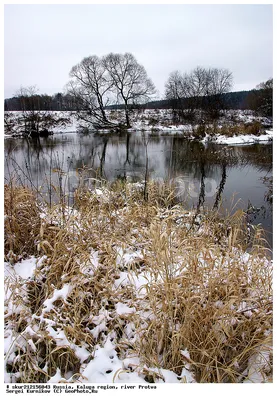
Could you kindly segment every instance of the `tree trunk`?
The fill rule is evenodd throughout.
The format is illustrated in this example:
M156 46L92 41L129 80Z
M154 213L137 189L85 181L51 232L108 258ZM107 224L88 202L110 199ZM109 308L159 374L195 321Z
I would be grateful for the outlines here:
M131 127L130 122L129 113L127 100L125 100L125 113L126 123L126 127L129 128Z

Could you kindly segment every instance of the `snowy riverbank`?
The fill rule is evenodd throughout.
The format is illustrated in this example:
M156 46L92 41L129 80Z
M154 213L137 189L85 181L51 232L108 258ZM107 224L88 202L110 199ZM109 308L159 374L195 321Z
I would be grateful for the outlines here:
M202 125L196 124L177 124L172 122L172 117L171 110L162 110L150 110L136 111L132 118L132 128L128 129L129 132L146 132L146 134L165 135L173 134L176 135L181 135L191 140L201 140L202 142L213 141L220 144L250 144L262 142L270 142L273 138L273 129L269 128L271 121L267 118L255 116L251 111L231 110L225 112L223 116L219 118L216 124L206 124ZM52 133L57 134L73 133L80 132L85 129L90 129L89 124L78 122L73 112L51 112L51 114L57 118L65 118L68 122L51 129ZM123 110L112 110L107 112L112 122L119 123L123 117ZM17 136L20 131L19 125L16 122L8 134L6 129L5 137ZM10 112L10 120L18 118L22 113L19 112ZM251 129L251 124L258 124L259 128L255 127L256 130L255 134L247 132ZM109 130L100 130L101 133L109 133ZM222 134L223 131L227 133Z
M235 145L251 144L260 143L271 142L273 139L273 130L266 130L264 134L256 135L246 135L248 134L242 135L232 136L230 137L218 134L213 136L207 135L205 137L201 142L206 143L210 141L214 142L218 144Z

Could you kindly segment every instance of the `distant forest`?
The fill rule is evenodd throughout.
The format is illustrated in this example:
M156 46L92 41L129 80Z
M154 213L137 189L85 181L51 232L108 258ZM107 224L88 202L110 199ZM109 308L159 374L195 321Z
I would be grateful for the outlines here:
M50 97L48 94L38 95L34 95L31 102L25 101L27 100L20 96L9 98L4 100L4 111L14 111L33 110L35 104L35 109L49 111L73 111L77 109L74 96L68 94L64 95L62 93L58 93ZM248 91L229 92L222 95L222 99L223 109L255 109L252 99L254 94L258 92L257 90L250 90ZM131 108L154 109L166 109L171 108L171 100L156 100L135 106L133 104ZM106 109L119 109L124 108L124 104L112 105L106 107ZM185 98L184 103L185 105L186 99Z

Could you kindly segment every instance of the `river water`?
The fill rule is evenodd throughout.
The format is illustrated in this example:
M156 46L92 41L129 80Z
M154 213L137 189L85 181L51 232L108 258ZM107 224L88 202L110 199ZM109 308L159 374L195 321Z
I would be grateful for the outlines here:
M263 179L272 177L272 144L262 144L235 146L218 145L211 143L205 144L195 141L190 141L180 136L134 132L121 134L61 134L35 140L5 138L5 182L9 181L13 176L18 182L37 188L41 187L47 197L52 187L61 187L71 195L80 184L90 184L97 179L112 181L118 179L126 179L132 182L142 181L146 179L166 180L173 182L180 200L188 207L220 207L228 212L237 208L248 209L250 223L261 224L265 230L269 246L272 247L272 203L267 200L268 188Z

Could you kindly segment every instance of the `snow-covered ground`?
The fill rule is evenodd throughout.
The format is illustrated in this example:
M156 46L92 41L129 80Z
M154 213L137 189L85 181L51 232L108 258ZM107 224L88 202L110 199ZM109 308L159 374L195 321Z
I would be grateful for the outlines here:
M225 112L225 116L219 118L218 123L219 130L222 125L246 124L257 122L266 127L265 133L257 135L241 134L238 132L233 136L228 136L217 134L216 132L212 135L206 133L205 137L201 139L204 142L212 140L220 144L248 144L271 141L273 137L273 130L268 128L273 121L265 117L258 117L248 110L230 110ZM131 132L143 131L158 134L178 134L186 137L190 139L195 139L194 133L197 129L199 125L185 124L176 124L172 123L171 110L163 109L157 110L148 109L143 111L137 111L132 117L132 128L128 129ZM70 122L66 125L53 128L52 131L54 134L65 133L77 133L80 129L80 124L75 117L74 113L66 112L53 112L54 115L68 118ZM113 110L107 112L108 117L115 123L124 120L123 110ZM18 116L21 112L11 112L11 115ZM89 127L83 122L82 127ZM15 134L17 129L15 126L14 130ZM101 132L110 132L104 130ZM5 135L6 138L11 135Z
M243 135L231 136L231 137L220 135L216 135L212 136L208 135L203 139L202 140L203 143L208 143L206 142L212 141L218 144L237 145L249 144L253 144L263 142L269 142L273 140L273 130L267 130L266 129L265 134L257 135L248 135L250 134Z
M69 341L63 329L53 328L54 322L46 317L52 310L56 313L54 304L57 299L67 303L67 299L74 286L66 283L60 290L55 290L51 297L45 300L43 304L43 310L39 316L34 314L26 327L20 335L13 331L11 324L5 330L4 343L5 365L15 362L17 349L28 345L37 350L32 338L40 335L40 324L46 324L46 329L58 346L67 346L72 349L79 360L81 365L81 374L77 383L136 383L147 384L144 378L146 374L151 372L157 376L156 383L169 383L196 382L189 369L189 365L184 364L183 370L180 376L168 370L147 367L142 365L138 357L128 357L124 359L119 358L116 349L117 345L114 341L114 333L107 335L104 345L96 345L93 355L84 347L76 345ZM5 276L5 316L6 320L12 315L25 313L24 307L17 304L17 295L9 288L17 283L24 292L27 283L34 279L42 263L46 261L45 257L37 258L32 257L12 265L8 262L4 262ZM137 275L131 272L121 272L119 277L114 283L115 289L125 286L131 287L134 292L134 296L143 297L143 292L142 288L149 280L145 274ZM109 313L103 308L98 315L92 316L92 322L95 326L91 331L96 341L105 330L107 322L110 318ZM137 312L136 307L130 307L123 299L115 304L115 313L122 319L128 321L128 316ZM118 249L118 264L126 266L140 257L139 253L125 253L122 249ZM58 368L56 374L49 379L47 383L54 383L65 382L72 383L76 382L73 373L63 376ZM92 252L90 269L87 265L82 271L87 274L93 274L97 268L99 260L97 252ZM18 373L8 373L5 367L4 377L5 383L15 382ZM126 340L135 335L133 323L126 324L125 330ZM189 359L189 354L185 348L184 353ZM47 371L47 363L44 370Z
M187 349L183 349L184 365L180 375L166 369L150 368L142 364L137 356L120 359L117 353L114 334L108 334L103 345L96 345L92 358L89 362L92 354L84 347L76 345L69 341L63 329L54 327L55 323L47 316L51 310L55 312L54 302L58 300L66 302L74 286L66 283L60 290L55 290L51 297L46 299L43 304L43 309L40 315L33 315L25 329L18 335L10 325L5 330L4 343L5 365L15 362L16 354L19 348L28 345L36 352L36 346L32 338L37 338L40 334L40 324L45 324L50 337L59 345L71 348L80 362L80 370L81 374L78 379L78 383L103 383L107 384L134 383L146 384L144 377L148 373L153 373L156 377L155 383L196 383L189 362L190 356ZM10 291L11 283L18 282L24 291L25 283L35 278L38 267L45 261L45 257L39 258L31 257L25 260L12 265L6 262L4 266L6 286L5 295L5 318L17 314L24 314L24 308L16 304L17 294ZM265 346L261 351L252 357L244 373L244 383L265 382L264 370L268 368L270 355L272 351L271 346ZM130 286L134 292L134 297L143 298L146 291L142 290L150 278L147 274L137 274L130 272L122 272L119 278L114 282L115 288L122 286ZM92 321L94 327L91 332L96 340L106 329L106 324L110 317L106 310L102 309L98 315L93 316ZM128 321L129 316L137 312L135 305L131 307L123 299L115 304L115 313L120 317ZM59 368L47 383L76 382L73 373L68 373L67 376L62 375ZM132 260L140 258L138 253L125 253L120 249L119 259L126 267ZM131 322L126 324L125 329L126 340L135 337L134 326ZM14 382L19 373L8 373L5 367L4 377L5 383ZM246 302L239 305L238 312L252 313ZM98 258L97 254L92 254L91 273L97 268ZM249 259L249 255L241 255L245 262ZM44 370L47 371L47 363ZM218 303L219 308L223 305Z

